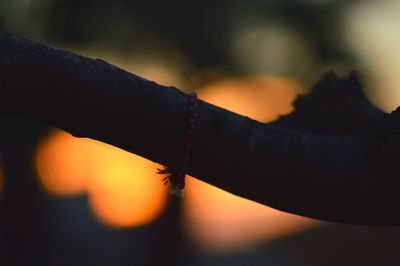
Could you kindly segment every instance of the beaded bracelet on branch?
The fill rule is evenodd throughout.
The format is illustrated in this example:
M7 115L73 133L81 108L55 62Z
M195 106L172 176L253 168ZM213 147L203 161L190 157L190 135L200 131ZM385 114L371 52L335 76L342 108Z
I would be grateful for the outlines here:
M188 128L186 141L182 161L179 166L175 168L168 166L164 167L164 169L158 169L158 174L167 174L167 176L163 178L164 184L168 184L170 189L171 194L181 196L183 195L183 190L185 186L185 178L189 161L192 148L193 144L193 137L197 115L197 95L194 91L188 94L188 99L190 106L190 114L188 122Z

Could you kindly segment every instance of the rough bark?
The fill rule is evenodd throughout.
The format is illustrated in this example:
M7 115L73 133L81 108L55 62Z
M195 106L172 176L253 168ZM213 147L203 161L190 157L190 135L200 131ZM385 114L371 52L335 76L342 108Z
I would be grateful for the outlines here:
M357 93L353 97L362 110L355 108L357 115L350 121L351 113L324 117L323 113L318 115L308 109L305 99L297 101L298 112L271 124L264 124L199 100L199 112L194 139L194 145L188 172L193 176L235 194L287 212L329 221L356 224L383 225L400 225L400 214L396 211L400 206L398 159L399 111L385 116ZM1 112L5 114L15 114L40 120L63 129L78 137L88 137L108 143L165 165L176 165L182 153L189 107L185 94L173 87L162 86L122 70L99 59L91 59L47 46L0 33L0 96ZM373 118L377 121L354 133L350 132L367 118ZM339 130L335 131L337 120L343 117L351 122ZM350 84L354 78L350 77L344 84ZM314 128L313 119L320 125ZM311 125L305 126L306 120Z

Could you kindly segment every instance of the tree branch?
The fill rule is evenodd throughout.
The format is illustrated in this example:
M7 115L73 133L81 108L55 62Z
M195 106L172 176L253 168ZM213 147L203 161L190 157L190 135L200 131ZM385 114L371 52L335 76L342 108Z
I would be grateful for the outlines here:
M300 131L304 133L308 133L324 135L345 135L350 133L359 128L363 128L367 122L376 120L382 117L384 113L369 101L363 93L362 87L356 73L353 71L346 77L341 78L331 72L326 73L312 88L311 93L299 97L294 103L295 111L269 124L277 126L288 128Z
M188 172L195 177L233 193L281 210L314 218L343 223L381 225L400 225L400 215L397 211L400 205L397 158L398 154L398 110L355 134L348 133L353 129L354 121L335 132L336 124L322 113L318 126L313 129L312 118L306 118L313 113L299 112L271 124L263 124L199 100L198 113L193 150ZM122 70L99 59L91 59L47 46L0 33L0 95L1 113L15 114L40 120L63 129L79 137L88 137L103 141L162 164L175 166L179 161L184 144L189 105L185 94L173 87L162 86ZM358 114L354 119L374 118L381 115L380 111L370 105L366 100L356 96ZM298 103L298 110L307 110L301 106L301 99ZM309 126L301 126L308 119ZM358 110L360 105L366 110Z

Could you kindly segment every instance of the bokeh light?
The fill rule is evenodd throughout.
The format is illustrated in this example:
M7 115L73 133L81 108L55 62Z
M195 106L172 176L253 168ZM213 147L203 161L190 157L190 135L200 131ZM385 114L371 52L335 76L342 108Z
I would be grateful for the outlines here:
M154 221L164 210L167 200L167 192L160 179L155 173L157 165L141 157L127 152L110 145L89 139L76 138L65 132L56 129L39 145L36 154L36 167L40 184L52 195L61 197L74 196L78 194L87 193L89 198L89 203L94 214L104 223L111 226L122 228L142 225Z
M110 225L120 227L129 227L133 225L142 225L154 220L160 215L166 204L167 195L166 188L161 181L160 176L156 175L156 168L160 166L134 154L123 151L113 146L87 139L91 144L90 164L91 174L88 189L89 201L95 215L102 221Z
M35 158L36 162L36 168L38 180L44 189L54 195L59 196L73 196L82 194L86 192L88 177L89 177L88 158L88 147L84 139L75 138L71 135L59 130L51 132L38 146Z
M231 38L230 47L230 51L231 55L234 60L235 66L246 73L272 73L280 75L303 75L302 71L308 71L312 64L314 59L309 46L307 39L300 35L292 28L277 21L267 21L247 19L238 25Z
M300 83L290 79L268 76L258 76L245 78L237 77L229 77L221 78L202 87L199 92L199 96L206 101L224 108L263 122L272 121L282 115L290 113L293 109L292 103L299 93L303 93L303 88Z
M315 221L306 218L285 213L234 195L193 178L188 178L188 184L186 190L185 205L186 227L196 245L202 249L212 253L227 252L238 250L248 249L257 245L263 243L301 231L313 225Z
M399 105L400 99L400 77L398 73L400 68L400 54L398 50L400 43L400 1L386 0L381 1L363 1L355 3L347 9L343 16L343 34L345 42L348 48L358 59L358 69L367 74L368 79L365 83L368 88L367 93L380 107L388 111L395 109Z

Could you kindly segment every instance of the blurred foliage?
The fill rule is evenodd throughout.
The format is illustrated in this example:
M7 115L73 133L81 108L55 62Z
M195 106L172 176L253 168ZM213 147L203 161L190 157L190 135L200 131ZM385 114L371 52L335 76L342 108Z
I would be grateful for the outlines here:
M183 0L167 1L152 0L144 1L116 0L112 1L74 0L2 0L0 4L0 22L12 33L39 40L66 46L100 47L123 54L140 53L143 49L166 54L172 50L179 51L197 69L215 69L234 74L263 73L297 76L303 79L315 79L316 72L328 65L349 65L353 60L341 44L340 29L337 20L350 1L308 0L230 1L226 0L216 1L207 0L199 1L187 1ZM235 39L244 37L237 34L245 25L282 29L290 35L288 39L302 44L299 51L290 44L286 45L277 42L276 35L266 34L260 46L266 50L271 46L270 53L260 59L267 60L270 54L276 54L275 47L280 46L281 52L288 54L290 64L284 61L289 67L279 67L275 69L256 62L253 66L236 59L245 57L252 62L258 56L250 56L240 49L241 45L235 47ZM296 51L303 56L292 55ZM262 48L253 52L262 53ZM283 61L282 55L276 59ZM286 47L289 51L281 50ZM239 55L235 54L239 49ZM257 48L257 43L253 43Z

